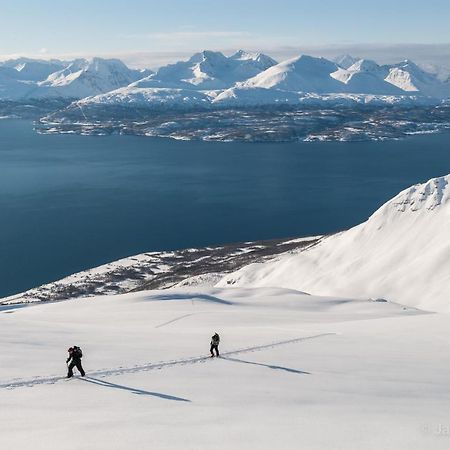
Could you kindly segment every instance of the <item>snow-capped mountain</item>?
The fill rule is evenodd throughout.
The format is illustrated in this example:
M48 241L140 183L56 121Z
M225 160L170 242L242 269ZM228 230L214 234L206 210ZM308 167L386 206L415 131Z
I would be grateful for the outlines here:
M342 89L351 93L370 94L393 95L400 95L406 93L401 89L385 80L389 73L389 69L385 66L380 66L375 62L370 60L360 59L346 69L340 68L335 72L331 73L331 77L343 83Z
M382 298L427 310L450 312L450 174L406 189L382 206L365 222L347 231L331 236L305 251L294 254L287 254L270 263L250 265L226 277L219 282L219 286L273 286L297 289L318 295L334 295L364 298Z
M142 70L129 69L122 61L115 59L94 58L90 60L78 59L71 61L52 60L48 61L23 58L0 62L0 99L6 99L26 102L31 99L80 99L91 95L95 95L126 86L135 81L148 76L154 72L146 69Z
M187 61L182 61L162 67L153 75L142 80L134 85L136 87L163 87L194 88L200 90L223 89L233 86L237 82L242 81L252 77L276 63L274 60L267 56L259 53L248 53L241 50L228 57L219 52L205 51L194 55Z
M33 88L33 86L19 79L18 80L18 75L16 70L12 68L0 66L0 99L9 100L16 100L22 98L28 94Z
M434 75L425 72L416 65L409 61L391 66L380 66L372 60L360 59L347 68L340 67L335 63L325 59L302 55L301 57L290 59L268 69L243 83L238 83L237 87L274 89L288 91L312 93L343 93L381 95L401 95L416 94L437 98L446 98L450 93L447 86Z
M135 81L141 72L129 69L124 63L116 59L110 59L94 58L90 60L77 60L71 63L65 68L52 74L44 81L38 83L38 88L29 95L37 98L47 97L82 98L114 90L121 87L126 86Z
M45 61L22 58L0 63L0 98L25 102L29 100L44 99L66 101L86 99L85 106L89 104L130 107L134 105L151 110L155 107L162 108L187 109L191 103L193 109L207 104L211 107L249 107L275 105L307 105L349 106L360 104L382 105L387 104L436 104L450 96L450 81L442 80L435 74L426 72L411 61L381 66L373 61L362 59L356 60L348 55L337 59L338 63L326 59L304 55L279 63L264 54L240 50L228 57L219 52L205 51L195 54L187 61L182 61L162 67L155 73L148 70L133 70L117 59L94 58L90 60L80 59L66 62L57 60Z
M16 58L18 59L13 59L0 63L0 67L7 67L13 69L17 74L17 78L22 80L38 82L44 80L53 73L61 70L68 65L68 63L60 60L39 60L27 58Z
M386 81L406 92L420 93L431 97L444 98L448 97L450 94L449 86L447 85L437 78L437 76L426 72L419 67L413 62L409 60L406 60L400 63L390 66L388 75L386 77Z
M288 91L325 93L326 92L342 92L342 84L330 75L339 69L336 64L324 58L316 58L311 56L303 55L302 56L285 61L273 66L241 84L241 86L245 87L273 89L279 89Z

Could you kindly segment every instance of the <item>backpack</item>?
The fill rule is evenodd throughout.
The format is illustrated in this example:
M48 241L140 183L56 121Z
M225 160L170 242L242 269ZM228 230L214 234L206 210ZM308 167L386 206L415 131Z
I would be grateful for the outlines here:
M73 349L73 355L76 357L81 359L83 356L83 354L81 348L80 348L76 346L74 346Z

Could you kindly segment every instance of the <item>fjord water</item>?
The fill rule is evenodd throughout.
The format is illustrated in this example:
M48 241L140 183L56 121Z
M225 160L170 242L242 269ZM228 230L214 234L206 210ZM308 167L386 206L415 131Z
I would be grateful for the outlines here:
M350 227L364 220L379 206L405 187L450 172L450 140L447 134L419 136L400 141L349 143L272 143L268 144L193 142L129 136L38 135L32 130L32 123L16 120L0 120L0 296L9 295L90 267L140 252L201 246L231 242L328 233Z

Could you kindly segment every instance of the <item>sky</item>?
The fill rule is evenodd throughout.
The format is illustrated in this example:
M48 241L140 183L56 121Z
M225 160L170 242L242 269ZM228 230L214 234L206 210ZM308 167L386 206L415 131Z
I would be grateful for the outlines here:
M0 57L21 55L33 57L116 56L135 66L156 67L167 62L187 57L197 51L208 49L229 52L240 48L263 51L280 60L301 53L329 56L345 53L351 53L388 62L399 57L421 58L431 60L447 57L450 64L450 0L411 0L404 2L381 0L322 0L318 1L290 0L228 0L224 1L184 0L153 1L149 0L126 1L122 0L80 0L69 2L45 0L0 0Z

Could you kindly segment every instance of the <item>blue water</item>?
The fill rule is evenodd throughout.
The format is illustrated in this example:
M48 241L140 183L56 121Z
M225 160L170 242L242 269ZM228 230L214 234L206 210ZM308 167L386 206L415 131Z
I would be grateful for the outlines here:
M111 136L107 137L34 134L30 122L0 120L0 296L11 294L111 260L146 251L181 248L250 240L326 233L346 228L365 220L375 209L403 188L435 176L450 173L450 135L431 135L390 142L265 144L187 142L128 136Z

